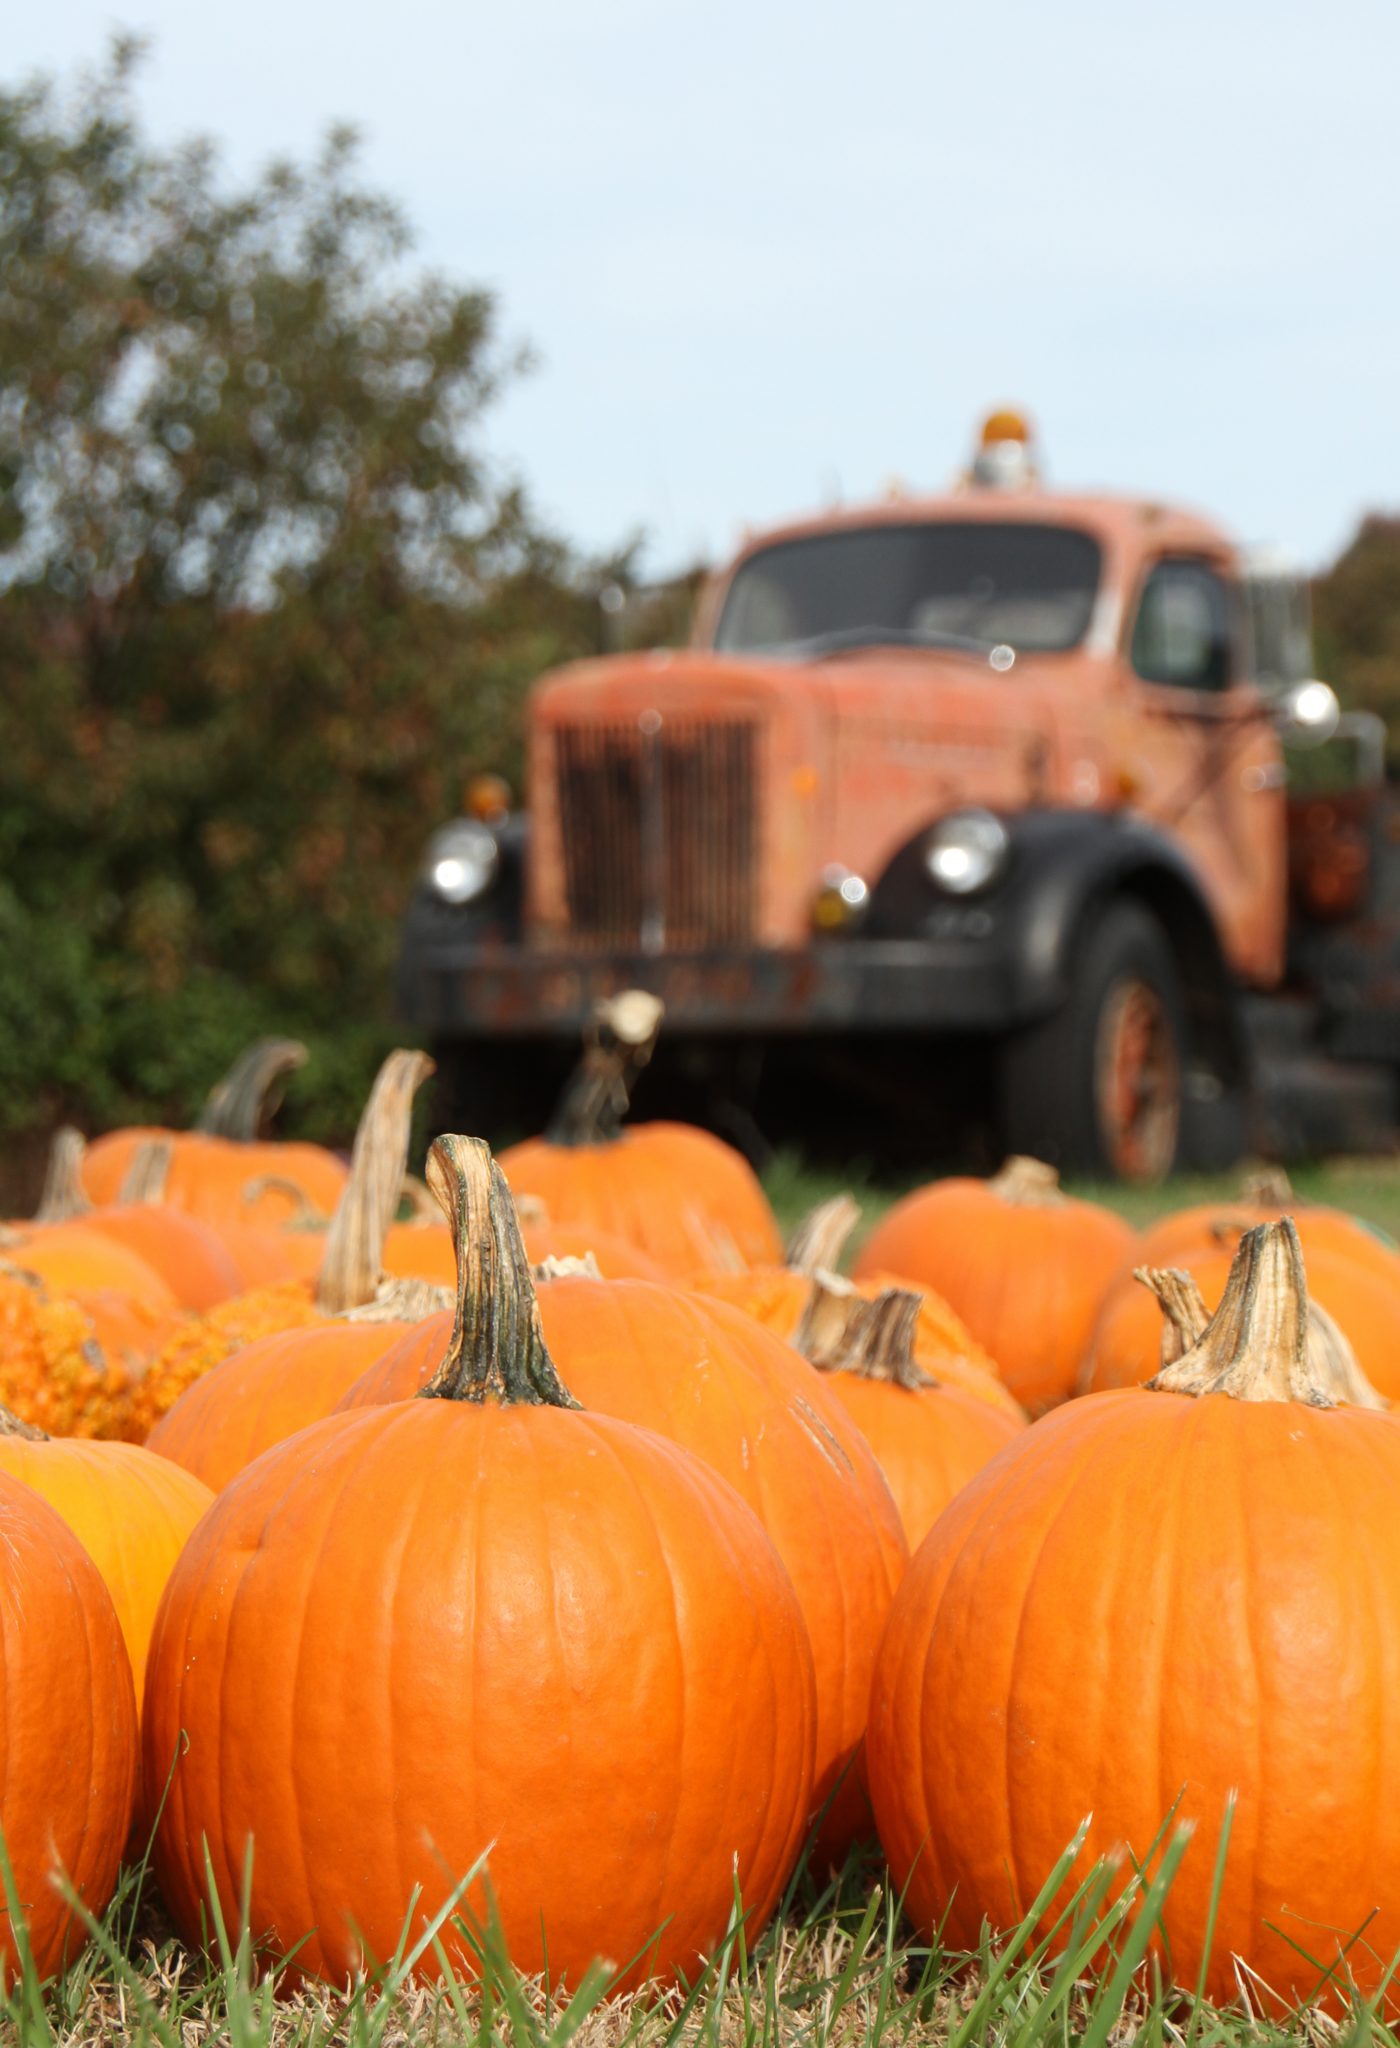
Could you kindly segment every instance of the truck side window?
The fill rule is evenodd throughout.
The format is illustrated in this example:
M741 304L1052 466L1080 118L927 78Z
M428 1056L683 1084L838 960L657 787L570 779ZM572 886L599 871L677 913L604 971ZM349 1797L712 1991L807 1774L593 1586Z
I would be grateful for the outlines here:
M1232 620L1230 595L1221 577L1205 563L1181 559L1161 562L1151 571L1142 593L1133 635L1131 657L1135 673L1146 681L1194 690L1218 692L1230 686L1232 666Z

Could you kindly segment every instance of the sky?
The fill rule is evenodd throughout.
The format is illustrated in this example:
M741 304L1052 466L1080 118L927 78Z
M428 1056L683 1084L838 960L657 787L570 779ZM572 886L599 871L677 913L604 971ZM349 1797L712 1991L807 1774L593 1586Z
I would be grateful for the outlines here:
M244 0L233 10L181 0L53 0L25 9L8 0L1 72L6 82L95 60L116 27L151 38L138 98L158 138L212 133L233 176L314 148L329 123L348 119L362 131L364 176L405 206L424 262L499 294L504 333L531 346L536 364L489 419L490 451L565 536L601 551L640 531L650 574L725 556L747 528L888 488L939 489L966 458L979 416L1005 402L1030 411L1050 481L1181 499L1217 516L1245 540L1285 545L1310 568L1335 556L1365 509L1400 509L1400 7L1392 0L958 0L808 0L496 0Z

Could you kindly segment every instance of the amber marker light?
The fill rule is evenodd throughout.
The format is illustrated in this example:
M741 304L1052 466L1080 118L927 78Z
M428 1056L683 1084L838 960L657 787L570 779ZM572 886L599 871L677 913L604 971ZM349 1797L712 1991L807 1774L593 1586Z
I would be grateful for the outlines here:
M868 907L870 891L863 878L841 865L833 863L824 870L813 902L812 919L815 930L831 933L850 929L861 921Z
M481 774L471 778L466 785L463 796L463 809L466 815L486 824L497 823L508 814L511 806L511 788L504 778L494 774Z

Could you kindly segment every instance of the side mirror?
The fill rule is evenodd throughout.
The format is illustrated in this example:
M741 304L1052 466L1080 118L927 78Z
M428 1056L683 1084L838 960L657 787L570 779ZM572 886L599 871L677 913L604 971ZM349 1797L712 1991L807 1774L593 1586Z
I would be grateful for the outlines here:
M1340 717L1340 705L1330 685L1312 678L1293 684L1276 701L1275 716L1280 736L1285 744L1297 747L1310 747L1323 744L1335 735Z

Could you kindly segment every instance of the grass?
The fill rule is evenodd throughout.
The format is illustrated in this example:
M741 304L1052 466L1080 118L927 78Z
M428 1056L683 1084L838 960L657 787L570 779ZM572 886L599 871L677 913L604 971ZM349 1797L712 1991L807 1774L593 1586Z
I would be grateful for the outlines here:
M813 1169L794 1151L778 1153L763 1177L765 1186L785 1234L816 1204L848 1188L862 1204L862 1222L855 1243L897 1199L928 1176L882 1177L859 1159L844 1169ZM1331 1204L1354 1213L1389 1237L1400 1241L1400 1158L1346 1158L1305 1165L1289 1173L1300 1202ZM1230 1200L1238 1196L1245 1169L1218 1176L1183 1176L1156 1187L1130 1187L1069 1180L1071 1192L1108 1204L1139 1227L1174 1209L1201 1202Z
M440 2048L469 2043L475 2048L968 2048L1219 2048L1272 2048L1272 2043L1400 2045L1379 2016L1359 2000L1336 2019L1313 2011L1269 2016L1258 1986L1244 1980L1237 2008L1226 2011L1164 1987L1148 1949L1188 1831L1164 1831L1153 1875L1137 1874L1125 1888L1121 1867L1101 1861L1079 1877L1078 1840L1069 1846L1019 1930L967 1957L913 1938L874 1858L855 1856L824 1889L799 1879L784 1910L750 1950L738 1913L717 1957L689 1989L613 1996L603 1968L572 1992L516 1977L494 1932L475 1930L476 1974L450 1971L436 1984L414 1982L411 1965L445 1959L438 1940L449 1909L374 1982L339 1990L323 1985L292 1987L258 1973L249 1942L233 1936L216 1910L208 1956L181 1947L137 1874L132 1872L82 1959L46 1993L26 1977L0 1998L0 2039L19 2048L196 2048L205 2043L251 2048ZM1040 1920L1054 1898L1062 1947L1053 1954Z

